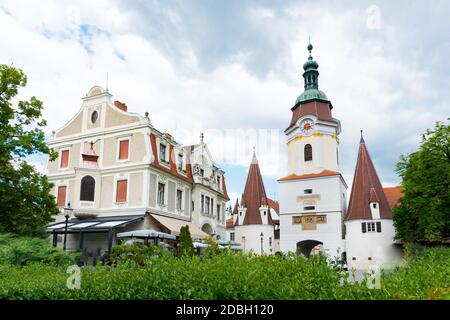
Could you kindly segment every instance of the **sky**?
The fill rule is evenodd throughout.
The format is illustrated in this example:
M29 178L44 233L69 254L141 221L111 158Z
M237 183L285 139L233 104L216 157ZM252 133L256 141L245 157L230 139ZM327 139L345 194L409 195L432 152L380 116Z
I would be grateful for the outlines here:
M286 140L283 132L290 122L292 105L303 90L302 66L308 55L306 48L310 37L313 48L312 55L319 64L319 87L333 103L333 116L341 121L340 168L350 192L361 129L379 176L385 186L396 186L401 181L395 172L395 165L401 155L416 150L426 129L434 127L435 121L445 121L450 115L450 36L450 1L433 1L432 5L425 1L205 1L113 1L41 1L0 0L0 62L20 68L28 75L28 83L18 98L25 99L34 95L44 102L43 114L48 123L45 130L47 135L65 124L81 108L81 99L94 85L107 86L114 99L127 103L129 111L144 114L147 110L152 123L158 130L170 132L182 144L197 143L202 131L215 161L226 173L227 188L233 201L242 193L254 146L258 158L268 197L277 199L277 179L287 175ZM43 155L34 155L28 158L40 171L45 168L47 158Z

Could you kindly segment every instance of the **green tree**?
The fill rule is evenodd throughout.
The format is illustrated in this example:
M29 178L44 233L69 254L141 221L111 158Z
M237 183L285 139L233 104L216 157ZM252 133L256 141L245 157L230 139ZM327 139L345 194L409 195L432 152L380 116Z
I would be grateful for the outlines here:
M443 238L449 237L450 229L450 126L442 122L438 122L433 130L428 130L422 137L422 142L418 150L406 156L402 156L397 164L396 170L402 179L402 188L404 193L399 206L393 210L393 219L396 230L396 238L409 242L421 242L427 244L436 244L441 242Z
M180 242L179 243L179 255L182 256L193 256L193 245L191 235L189 229L190 228L186 225L181 227L179 237Z
M50 193L52 186L45 175L40 174L23 159L27 156L36 153L48 154L52 161L56 158L56 153L48 148L42 128L46 126L46 122L42 117L43 103L33 96L28 100L20 100L14 104L19 88L26 86L27 76L19 69L5 65L0 65L0 232L9 232L22 235L32 235L43 234L45 225L51 221L51 216L58 212L54 197Z

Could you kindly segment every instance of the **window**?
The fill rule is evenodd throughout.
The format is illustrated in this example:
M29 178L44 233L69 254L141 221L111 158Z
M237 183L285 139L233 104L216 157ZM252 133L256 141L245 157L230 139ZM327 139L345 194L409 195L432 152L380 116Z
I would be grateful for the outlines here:
M373 222L368 222L367 225L367 232L374 232L376 231L375 227L375 223Z
M95 179L91 176L85 176L81 179L80 200L81 201L94 201L95 189Z
M98 118L98 113L97 111L93 111L91 115L91 121L93 125L97 120Z
M304 194L312 194L312 189L305 189L304 192Z
M127 160L129 157L129 140L123 140L119 142L119 160Z
M159 155L159 159L162 161L166 162L166 146L164 144L160 144Z
M165 184L161 183L158 183L158 198L157 200L159 205L164 205L165 193Z
M209 214L210 212L209 213L210 207L210 198L206 196L205 199L205 212L203 213Z
M182 208L182 190L177 190L176 207L179 210L183 209Z
M214 213L214 209L213 211L214 207L214 199L211 198L211 209L210 214L213 215Z
M205 212L204 207L204 195L201 195L201 212L204 213Z
M373 207L374 209L377 208L377 204L375 203L373 203Z
M272 246L272 237L269 237L269 246Z
M58 207L64 207L65 203L66 195L66 186L59 186L58 188L57 199L57 203Z
M200 169L200 173L201 177L204 177L204 169Z
M306 144L304 148L304 161L312 161L312 146L310 144Z
M220 190L221 190L221 177L219 176L217 176L217 189Z
M183 170L183 156L180 152L180 154L178 154L178 170L181 171Z
M69 150L65 150L61 151L61 157L60 168L66 168L68 167L69 159Z
M230 234L230 241L235 241L235 234L236 233L232 232Z
M123 203L127 201L127 180L119 180L117 181L116 198L116 202L119 203Z
M304 210L315 210L315 206L306 206L305 205Z
M217 220L220 220L221 210L221 206L219 203L217 206Z

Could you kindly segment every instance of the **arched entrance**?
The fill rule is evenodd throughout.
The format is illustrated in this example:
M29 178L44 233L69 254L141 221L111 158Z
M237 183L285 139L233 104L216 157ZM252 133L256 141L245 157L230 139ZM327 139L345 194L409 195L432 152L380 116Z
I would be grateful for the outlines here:
M296 254L305 256L306 258L310 258L311 255L314 255L323 250L322 249L323 243L319 241L315 240L306 240L298 242L297 241L297 245Z
M206 223L201 227L201 230L209 235L212 235L213 234L213 230L210 224Z

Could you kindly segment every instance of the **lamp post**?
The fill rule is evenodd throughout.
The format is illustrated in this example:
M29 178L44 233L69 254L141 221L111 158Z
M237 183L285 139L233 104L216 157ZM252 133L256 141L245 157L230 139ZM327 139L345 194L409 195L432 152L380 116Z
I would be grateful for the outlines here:
M263 239L264 235L262 231L260 235L261 239L261 255L263 252Z
M68 206L64 208L65 216L65 232L63 246L63 250L66 251L66 243L67 237L68 221L70 217L70 215L73 210L71 207L70 202L66 205Z

